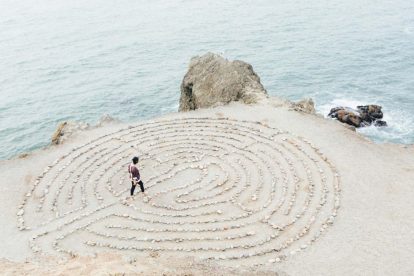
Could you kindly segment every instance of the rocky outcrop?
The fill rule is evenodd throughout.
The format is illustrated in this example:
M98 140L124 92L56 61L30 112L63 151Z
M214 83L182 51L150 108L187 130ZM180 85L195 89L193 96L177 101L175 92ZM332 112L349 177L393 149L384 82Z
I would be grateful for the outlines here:
M60 123L52 136L51 143L56 145L61 143L69 137L76 132L80 130L85 130L89 128L89 124L81 122L76 122L66 121Z
M304 99L298 102L295 102L291 103L291 107L293 110L301 112L310 114L314 114L316 113L314 103L312 99L310 98L306 98L308 99Z
M119 120L112 117L108 114L104 114L99 120L96 125L96 127L99 127L104 126L109 124L120 123L120 121Z
M83 122L65 121L60 123L51 138L51 143L55 145L63 143L64 141L77 132L85 130L92 128L101 127L106 125L120 122L119 120L115 119L109 115L105 114L100 118L95 126L91 126L90 124Z
M357 108L362 119L366 124L370 124L374 123L374 125L378 126L382 126L386 125L386 122L381 120L383 117L382 107L377 105L368 105L364 106L357 106Z
M59 144L61 142L61 138L64 134L64 130L67 124L67 122L64 122L60 123L52 136L51 141L52 144Z
M212 53L208 53L202 56L197 56L191 59L188 71L184 77L181 86L181 91L179 111L186 111L228 104L230 101L241 101L247 104L255 103L263 99L267 98L267 93L260 81L259 77L254 71L251 65L245 62L237 60L230 61L218 55Z
M351 125L355 127L361 127L368 126L372 124L376 126L387 126L386 122L381 120L383 118L382 107L377 105L366 105L364 106L357 106L357 109L353 109L348 107L336 107L331 109L328 115L330 117L335 118L344 123Z

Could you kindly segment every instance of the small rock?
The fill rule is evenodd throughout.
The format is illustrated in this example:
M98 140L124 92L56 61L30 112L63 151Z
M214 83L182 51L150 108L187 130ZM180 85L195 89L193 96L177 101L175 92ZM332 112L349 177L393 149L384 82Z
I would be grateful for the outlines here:
M305 113L314 114L316 113L314 103L312 99L311 98L307 98L295 103L292 103L291 106L295 111L303 112Z

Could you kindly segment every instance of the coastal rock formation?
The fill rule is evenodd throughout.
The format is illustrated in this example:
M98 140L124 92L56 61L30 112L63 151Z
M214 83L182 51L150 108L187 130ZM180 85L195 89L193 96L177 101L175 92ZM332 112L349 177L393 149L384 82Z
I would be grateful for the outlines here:
M314 103L312 99L311 98L307 98L295 103L294 101L291 105L292 109L296 111L312 114L314 114L316 113Z
M80 130L85 130L89 128L90 126L88 123L80 122L65 121L60 123L52 136L51 141L51 143L55 145L60 144L69 137L76 132Z
M61 142L61 138L64 134L64 130L66 125L67 125L67 122L61 122L58 126L53 135L52 134L51 143L54 144L59 144Z
M364 106L357 106L357 110L347 107L336 107L331 109L328 115L330 117L338 119L339 121L355 127L361 127L368 126L372 124L376 126L387 126L386 122L381 120L383 118L382 107L377 105L366 105Z
M60 123L52 136L51 141L51 143L55 145L63 143L63 142L76 132L86 130L91 128L90 124L83 122L65 121ZM92 128L101 127L110 124L115 123L119 123L120 121L114 118L107 114L105 114L98 120L97 124Z
M369 124L375 123L374 124L374 125L379 126L386 126L386 122L381 120L383 117L382 107L377 105L367 105L365 106L357 106L357 108L363 121Z
M96 125L96 127L100 127L106 125L115 123L119 123L120 122L119 120L114 118L107 114L104 114L98 121Z
M267 92L260 82L260 78L254 71L251 65L245 62L237 60L230 61L218 55L212 53L208 53L202 56L197 56L191 59L188 71L184 77L181 86L181 91L179 111L186 111L227 104L232 101L241 101L247 104L255 103L262 99L267 98Z
M335 107L337 108L332 108L328 116L338 119L340 122L348 124L356 127L360 127L361 125L362 120L355 110L349 108L343 107Z

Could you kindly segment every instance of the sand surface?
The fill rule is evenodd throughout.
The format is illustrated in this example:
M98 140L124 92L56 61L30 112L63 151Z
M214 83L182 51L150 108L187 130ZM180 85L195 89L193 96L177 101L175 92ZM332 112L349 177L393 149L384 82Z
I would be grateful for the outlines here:
M39 259L34 262L21 263L5 260L0 261L1 275L40 275L44 276L67 275L106 275L121 276L144 275L153 275L174 276L178 275L187 276L197 275L216 276L249 276L253 275L268 276L283 276L287 274L262 269L252 268L242 268L234 269L222 266L212 261L197 262L192 258L184 258L164 257L160 258L158 254L150 254L144 258L124 257L119 254L111 253L103 253L96 256L78 256L65 260L50 256Z
M408 275L413 272L414 242L414 146L375 144L334 121L290 110L275 99L265 103L249 106L233 102L230 106L167 115L153 120L128 124L114 124L80 133L63 144L35 152L26 157L0 162L1 191L0 195L1 209L0 219L2 236L0 256L15 261L52 256L59 258L80 255L92 256L106 252L143 260L156 253L159 258L194 258L198 261L213 261L222 266L272 270L290 275ZM131 157L138 154L140 158L139 168L147 190L145 195L138 193L133 200L127 199L130 184L126 170Z

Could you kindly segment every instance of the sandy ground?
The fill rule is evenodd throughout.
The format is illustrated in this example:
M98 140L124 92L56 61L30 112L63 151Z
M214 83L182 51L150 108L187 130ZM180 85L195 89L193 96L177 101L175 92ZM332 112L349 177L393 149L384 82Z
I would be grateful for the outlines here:
M178 259L171 257L159 258L155 255L149 255L145 258L139 259L122 257L118 254L108 253L104 253L94 257L82 256L75 257L63 261L53 257L43 258L34 262L20 263L5 260L1 261L1 269L2 275L42 275L46 276L63 275L115 275L119 276L146 275L156 275L171 276L180 275L184 276L201 275L215 275L219 276L236 275L263 275L282 276L285 274L259 269L254 269L244 268L234 269L223 267L213 262L196 262L192 258Z
M145 261L151 253L159 255L159 259L194 257L197 261L212 260L225 267L271 270L290 275L409 275L413 272L414 242L414 146L375 144L337 122L312 115L291 111L277 100L267 103L251 106L235 103L225 107L171 114L149 121L129 125L115 124L80 133L62 145L37 151L26 157L0 162L1 192L1 257L14 261L39 260L45 256L64 258L69 256L102 254L107 251ZM126 198L130 184L125 170L131 156L139 152L141 159L139 166L148 193L144 196L139 192L133 200ZM6 261L4 268L12 274L11 264Z

